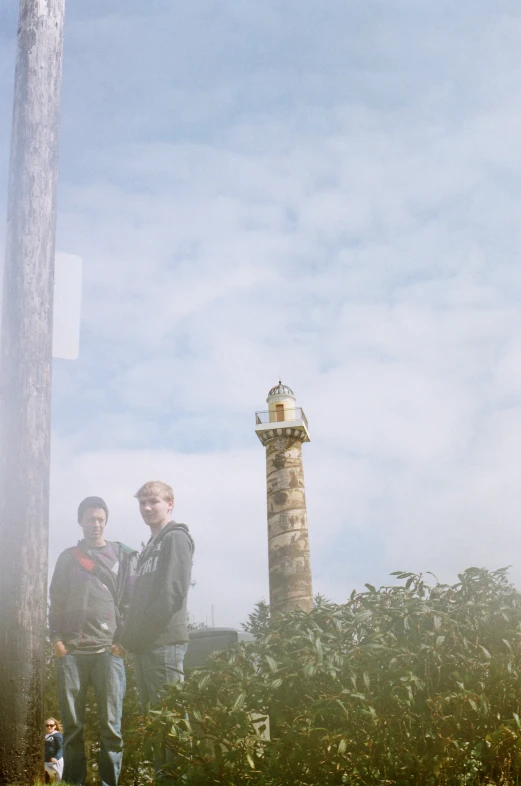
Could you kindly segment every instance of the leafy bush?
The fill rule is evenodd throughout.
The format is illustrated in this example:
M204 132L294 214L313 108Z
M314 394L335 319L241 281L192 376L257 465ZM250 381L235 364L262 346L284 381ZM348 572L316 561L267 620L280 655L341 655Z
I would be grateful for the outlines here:
M260 786L315 786L386 784L428 786L517 783L521 772L521 594L507 581L506 572L471 568L460 575L458 584L428 586L420 575L396 573L399 585L353 593L345 605L335 605L323 600L310 612L285 613L269 626L261 624L258 640L215 655L207 670L194 672L184 684L172 685L148 732L158 745L163 739L173 753L169 769L174 779L193 786L216 784ZM262 736L269 717L270 740Z

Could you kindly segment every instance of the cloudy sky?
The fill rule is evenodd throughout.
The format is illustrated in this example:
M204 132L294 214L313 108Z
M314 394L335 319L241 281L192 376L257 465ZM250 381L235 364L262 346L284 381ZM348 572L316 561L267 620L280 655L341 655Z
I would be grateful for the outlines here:
M388 583L391 570L433 571L440 580L452 580L468 565L512 566L511 578L521 584L521 99L521 13L517 0L246 0L67 0L57 249L83 258L84 279L80 358L76 361L54 361L51 561L78 537L75 509L84 495L102 494L111 508L110 535L137 547L147 534L131 495L143 481L157 477L171 482L177 491L176 518L189 524L197 544L190 612L196 620L236 626L268 592L264 450L254 434L254 415L279 377L293 388L308 417L312 441L304 450L314 589L340 602L355 586ZM3 244L17 9L17 0L3 0L0 9L0 240Z

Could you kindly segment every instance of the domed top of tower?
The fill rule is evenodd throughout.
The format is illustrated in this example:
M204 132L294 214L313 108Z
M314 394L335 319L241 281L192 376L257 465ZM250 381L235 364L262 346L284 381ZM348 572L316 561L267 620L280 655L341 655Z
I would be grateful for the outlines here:
M307 420L302 409L296 406L296 398L292 389L280 382L270 390L267 399L268 411L255 413L256 423L256 432L263 445L268 445L272 439L291 438L306 442L310 441Z
M267 400L275 396L281 396L290 397L295 399L295 395L290 387L282 384L280 379L278 385L274 386L269 392Z

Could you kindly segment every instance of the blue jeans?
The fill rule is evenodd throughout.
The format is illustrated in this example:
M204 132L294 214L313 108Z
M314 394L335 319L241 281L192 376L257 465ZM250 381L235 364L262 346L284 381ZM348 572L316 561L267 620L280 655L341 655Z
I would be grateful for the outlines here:
M126 686L125 670L123 660L107 651L101 653L80 655L67 654L56 661L58 694L61 717L64 729L64 760L63 781L72 786L82 786L86 777L86 760L84 744L84 730L87 689L90 683L94 687L101 730L99 762L99 775L102 786L117 786L122 763L123 747L121 728L122 705Z
M147 715L150 709L159 703L163 691L166 686L183 680L183 661L187 648L187 644L172 644L162 646L134 656L136 682L143 714ZM162 768L171 758L171 752L164 747L154 752L154 767L156 775L156 784L166 784L171 782L168 778L161 775Z

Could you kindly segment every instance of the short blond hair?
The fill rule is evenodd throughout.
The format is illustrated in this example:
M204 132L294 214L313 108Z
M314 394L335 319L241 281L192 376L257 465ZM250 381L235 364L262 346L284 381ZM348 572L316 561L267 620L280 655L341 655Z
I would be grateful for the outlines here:
M134 496L137 500L147 495L156 495L167 501L174 501L174 492L171 486L162 481L156 480L154 481L148 481L140 487Z

